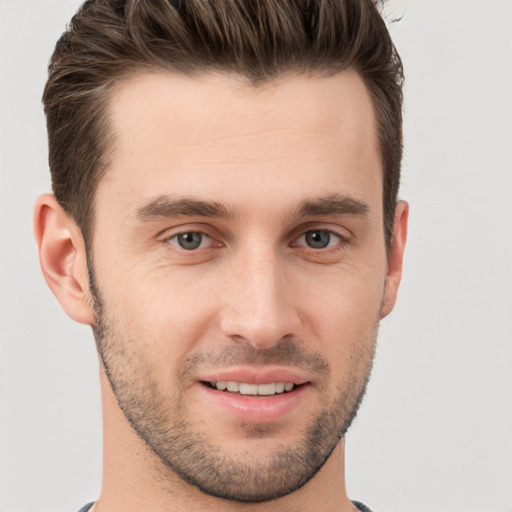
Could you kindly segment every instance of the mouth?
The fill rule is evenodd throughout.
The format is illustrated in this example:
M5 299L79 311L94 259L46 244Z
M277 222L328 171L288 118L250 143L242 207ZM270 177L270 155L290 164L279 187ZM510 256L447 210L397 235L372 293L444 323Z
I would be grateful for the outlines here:
M263 396L267 397L277 395L286 394L305 384L296 384L292 382L270 382L257 384L235 381L220 381L201 381L202 384L212 389L232 394L251 396Z
M293 418L298 414L304 414L305 408L310 406L314 397L312 390L312 382L292 372L286 371L274 371L260 372L235 370L204 376L197 382L210 414L218 411L220 421L232 421L233 418L246 423L269 423Z

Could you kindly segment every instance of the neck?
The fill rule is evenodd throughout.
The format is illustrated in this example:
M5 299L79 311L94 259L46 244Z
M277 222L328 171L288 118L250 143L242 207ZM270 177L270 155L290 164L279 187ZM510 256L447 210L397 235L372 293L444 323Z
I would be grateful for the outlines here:
M137 435L127 422L115 399L105 376L101 375L101 380L104 428L104 458L102 490L93 512L140 512L144 511L159 512L175 512L187 510L208 510L212 512L263 512L279 510L283 512L351 512L355 509L346 495L344 461L344 440L341 440L321 470L307 483L301 488L285 496L271 501L259 503L244 503L217 498L206 494L195 487L188 484L163 464Z

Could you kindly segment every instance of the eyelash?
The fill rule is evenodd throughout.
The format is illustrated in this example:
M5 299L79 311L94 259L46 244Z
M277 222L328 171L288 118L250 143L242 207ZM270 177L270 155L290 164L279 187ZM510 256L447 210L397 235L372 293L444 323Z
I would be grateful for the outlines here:
M214 238L204 232L200 231L196 231L190 230L191 231L186 231L174 234L170 237L166 238L165 241L174 245L180 249L188 252L192 252L202 248L201 246L206 239L204 238L214 240ZM196 248L191 249L187 249L179 245L178 238L185 235L200 235L202 238L200 242L200 246ZM172 241L176 239L176 243Z
M348 244L348 240L347 237L332 229L320 228L311 228L301 232L296 238L295 236L290 244L290 247L303 247L311 250L315 252L334 250L338 250ZM186 252L191 253L195 252L201 249L209 249L211 244L207 247L201 247L208 238L215 244L215 238L203 231L197 230L190 230L188 231L183 231L166 238L164 241L173 245L179 249ZM306 243L302 244L297 243L297 241L312 233L325 233L329 235L328 245L324 247L312 247ZM200 235L201 239L198 247L194 247L188 249L179 244L179 237L185 235ZM339 239L331 245L332 237ZM222 245L219 241L217 246L221 247Z
M317 251L327 250L332 249L339 248L340 244L343 245L347 242L347 238L332 230L320 228L315 229L310 229L304 232L298 237L295 240L292 245L292 247L305 247L312 250ZM313 247L306 242L308 234L320 234L318 233L327 234L329 238L325 247ZM305 242L304 244L300 244L296 242L304 238ZM331 244L333 237L338 240Z

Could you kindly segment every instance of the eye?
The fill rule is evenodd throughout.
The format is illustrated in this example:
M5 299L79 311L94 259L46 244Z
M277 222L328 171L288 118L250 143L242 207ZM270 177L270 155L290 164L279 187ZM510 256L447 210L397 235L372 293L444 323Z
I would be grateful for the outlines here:
M314 249L324 249L330 247L339 243L343 239L338 235L328 230L318 229L316 230L310 230L301 235L297 240L295 245L302 246L307 246Z
M204 233L191 231L191 232L180 233L173 236L168 239L170 243L183 249L188 251L192 251L198 249L206 247L211 244L212 240L209 236Z

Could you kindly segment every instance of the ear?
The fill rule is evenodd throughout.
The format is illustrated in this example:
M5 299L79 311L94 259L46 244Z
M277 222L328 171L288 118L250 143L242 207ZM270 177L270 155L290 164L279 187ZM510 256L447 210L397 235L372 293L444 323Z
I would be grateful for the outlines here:
M93 321L93 311L90 300L88 271L84 241L80 230L76 224L62 208L52 194L44 194L38 198L35 206L34 217L34 229L42 272L48 285L67 314L77 322L92 325Z
M381 318L387 316L393 309L396 302L399 285L401 280L403 264L403 258L407 236L407 232L409 209L408 203L404 201L399 201L396 208L393 228L393 232L388 257L388 266L385 285L384 299L381 311Z

